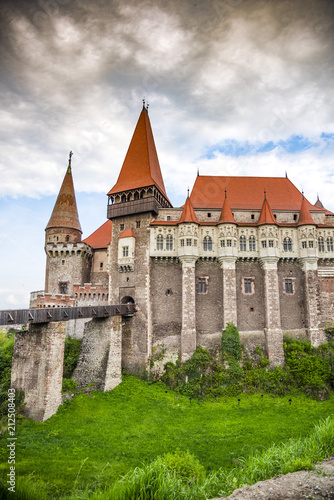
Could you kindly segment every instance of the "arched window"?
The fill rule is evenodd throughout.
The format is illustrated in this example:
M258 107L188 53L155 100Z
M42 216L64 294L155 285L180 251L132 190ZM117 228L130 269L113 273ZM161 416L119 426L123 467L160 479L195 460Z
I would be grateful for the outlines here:
M205 251L208 250L212 250L212 241L211 237L207 236L205 236L203 242L203 248Z
M158 235L157 238L157 250L163 250L163 237L162 235Z
M318 238L318 248L319 252L324 252L324 239L322 236Z
M332 237L328 237L327 240L327 251L329 252L333 252L333 239Z
M245 251L246 249L246 237L244 236L240 236L240 251Z
M167 235L166 240L166 249L168 250L172 250L173 248L173 239L172 235Z
M292 251L292 241L290 237L285 237L283 241L283 251Z
M251 251L255 251L256 249L255 236L250 236L249 239L249 250Z

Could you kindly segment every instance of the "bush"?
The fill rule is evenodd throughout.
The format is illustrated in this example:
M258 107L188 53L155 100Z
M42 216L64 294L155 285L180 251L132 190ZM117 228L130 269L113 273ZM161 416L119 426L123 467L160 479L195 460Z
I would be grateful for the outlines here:
M190 484L196 480L201 482L205 478L206 472L204 466L200 463L198 459L188 451L184 452L178 450L174 453L168 453L162 456L157 458L156 463L160 464L165 465L168 470L173 473L185 484Z
M78 383L74 380L73 379L63 378L62 389L62 391L63 393L74 392L77 387Z

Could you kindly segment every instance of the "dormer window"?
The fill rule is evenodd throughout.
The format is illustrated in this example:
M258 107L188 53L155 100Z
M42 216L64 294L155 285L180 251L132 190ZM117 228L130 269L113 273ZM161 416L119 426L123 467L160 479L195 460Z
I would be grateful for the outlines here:
M66 242L69 242L70 236L68 235L66 235Z

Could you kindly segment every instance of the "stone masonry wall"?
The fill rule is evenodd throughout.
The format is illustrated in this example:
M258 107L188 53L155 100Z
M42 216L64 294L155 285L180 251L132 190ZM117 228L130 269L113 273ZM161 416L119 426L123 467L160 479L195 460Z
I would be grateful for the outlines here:
M47 256L47 287L45 291L54 294L60 294L59 282L63 282L68 284L67 290L67 294L72 295L73 293L73 283L79 283L90 282L90 271L91 261L90 256L84 254L80 254L76 253L65 256L58 255L58 256Z
M18 332L15 336L11 381L11 387L24 390L26 404L24 412L27 417L39 421L43 421L47 419L55 413L62 401L61 390L62 392L62 384L64 349L65 339L65 322L54 322L46 324L31 324L29 330L25 332Z
M196 263L196 318L197 344L213 350L220 346L220 342L223 326L223 310L222 305L223 283L223 272L218 262L207 262L198 260ZM198 286L198 278L202 278L206 279L206 293L199 293Z
M281 326L279 297L278 274L276 265L269 262L263 262L264 272L264 285L265 307L265 332L267 352L269 360L272 366L278 366L284 364L283 337Z
M131 320L131 333L130 338L124 345L123 356L123 365L126 370L136 373L138 369L142 369L146 368L148 360L151 354L152 342L151 319L151 308L149 299L150 293L150 267L151 265L149 253L149 226L152 219L150 214L145 213L121 217L114 220L112 226L112 240L110 245L109 258L109 270L110 274L109 285L110 303L117 303L130 293L125 290L132 290L135 297L133 297L136 302L137 310L136 316ZM123 230L132 228L135 238L135 246L134 271L120 272L118 265L118 239ZM136 227L138 222L141 227Z
M169 261L156 261L152 258L151 265L151 277L150 298L152 306L152 317L153 329L152 333L153 341L153 346L159 344L164 344L168 349L180 351L181 346L180 342L181 338L182 314L182 268L180 263L173 263Z
M78 382L79 387L84 387L91 383L95 383L98 390L109 390L119 384L121 380L121 344L122 322L120 316L108 318L96 318L86 323L85 326L83 340L79 357L78 363L72 378Z
M196 259L186 258L182 262L182 319L181 342L181 359L184 361L191 357L196 347L196 318L195 295L195 263Z
M280 303L280 308L281 326L283 331L300 330L300 335L306 326L305 298L305 283L304 274L300 266L296 263L284 262L278 261L278 280ZM287 278L292 280L293 293L289 294L285 293L285 279Z
M240 332L250 332L263 331L265 326L264 321L265 317L264 296L264 277L263 270L259 264L260 263L250 262L236 261L236 277L237 299L237 325ZM252 282L252 294L245 294L243 278L251 278Z

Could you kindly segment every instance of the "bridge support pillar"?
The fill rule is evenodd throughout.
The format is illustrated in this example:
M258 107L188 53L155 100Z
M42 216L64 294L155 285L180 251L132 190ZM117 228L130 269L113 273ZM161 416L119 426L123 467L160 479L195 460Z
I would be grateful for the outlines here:
M122 316L113 316L105 318L97 318L90 321L85 324L83 340L80 354L77 366L73 375L74 380L78 382L78 387L84 387L95 382L97 389L104 391L110 390L117 386L122 380L121 368L122 354L121 346L122 342Z
M25 404L24 413L27 417L37 421L44 421L54 414L62 402L62 386L63 366L65 335L65 322L51 322L40 324L31 324L28 331L16 333L15 340L12 367L11 387L25 391Z

